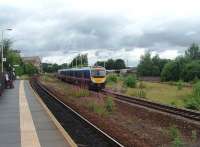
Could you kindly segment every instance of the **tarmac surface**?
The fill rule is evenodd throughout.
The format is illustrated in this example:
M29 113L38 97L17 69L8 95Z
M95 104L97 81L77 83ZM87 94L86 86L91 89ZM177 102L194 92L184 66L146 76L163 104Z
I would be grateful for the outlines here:
M15 89L6 89L0 98L0 147L68 147L69 145L67 141L58 129L41 104L37 99L32 90L30 86L28 81L16 80L14 83Z

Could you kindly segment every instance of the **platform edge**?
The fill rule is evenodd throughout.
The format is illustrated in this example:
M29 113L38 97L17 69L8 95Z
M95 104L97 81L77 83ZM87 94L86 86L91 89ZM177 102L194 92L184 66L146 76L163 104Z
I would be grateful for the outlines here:
M48 115L51 120L52 120L54 124L58 129L59 131L65 139L66 142L72 147L78 147L76 143L74 141L70 136L60 124L48 108L41 99L41 98L33 89L29 82L28 83L28 84L31 90L36 97L36 98L42 106Z

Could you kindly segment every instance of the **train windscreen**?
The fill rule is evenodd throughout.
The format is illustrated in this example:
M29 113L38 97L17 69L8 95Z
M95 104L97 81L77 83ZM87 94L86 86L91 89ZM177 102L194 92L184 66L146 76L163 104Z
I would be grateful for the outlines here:
M106 73L105 70L101 70L103 69L99 70L96 69L91 71L91 76L94 77L105 77Z

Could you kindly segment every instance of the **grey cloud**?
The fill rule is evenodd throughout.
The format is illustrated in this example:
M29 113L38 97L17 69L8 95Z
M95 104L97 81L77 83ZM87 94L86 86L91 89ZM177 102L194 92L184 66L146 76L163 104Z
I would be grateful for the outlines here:
M200 29L198 26L200 25L200 21L190 22L188 20L184 21L180 21L172 22L169 24L163 24L166 28L162 30L157 30L155 29L144 32L142 36L126 35L121 39L121 43L120 44L121 46L130 47L139 47L146 48L158 51L159 52L168 49L172 48L183 49L183 47L187 47L194 42L199 43L200 41ZM189 33L192 32L191 34Z
M79 14L65 10L61 10L58 12L54 12L53 9L48 10L44 10L44 12L29 10L21 10L18 8L2 5L0 8L0 20L1 26L12 26L17 30L13 34L16 40L14 44L17 49L21 49L25 55L36 55L47 56L52 55L55 51L59 51L65 54L76 51L90 50L97 49L95 56L101 56L101 51L112 50L116 50L124 48L128 51L138 47L146 48L160 52L167 49L175 48L181 51L184 48L189 46L193 42L200 43L200 35L199 37L200 29L200 21L194 19L193 21L185 20L178 20L159 25L164 29L158 29L156 20L151 22L156 24L151 26L151 27L147 24L142 24L146 27L141 29L142 34L138 35L130 32L135 29L134 24L131 23L122 16L105 16L97 15L89 16L84 14ZM129 30L123 31L125 26L129 26Z

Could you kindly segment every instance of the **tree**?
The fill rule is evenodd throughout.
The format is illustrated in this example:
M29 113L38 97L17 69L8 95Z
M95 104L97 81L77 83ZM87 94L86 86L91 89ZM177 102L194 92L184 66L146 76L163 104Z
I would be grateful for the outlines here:
M198 45L194 43L188 48L189 49L185 51L185 56L190 59L193 60L195 60L200 59L200 49Z
M170 61L167 59L162 59L157 55L156 55L153 57L152 58L150 52L146 52L143 56L141 56L140 62L137 68L138 75L143 76L160 76L161 73L163 68L164 68L164 65Z
M114 69L118 70L126 68L124 60L120 59L116 59L114 65Z
M137 71L140 76L152 76L152 71L153 63L152 61L150 52L146 52L142 57L141 55L139 66L138 64Z
M27 63L27 65L26 63L24 67L25 69L25 74L29 75L30 76L31 76L38 73L38 69L33 65L31 63Z
M103 65L107 62L105 61L98 61L93 65L97 66L101 66L104 67L106 65Z
M84 66L88 66L88 59L87 54L81 54L83 55L80 54L78 55L74 58L73 59L71 63L70 62L70 67L79 66L77 67Z
M161 80L164 81L172 81L170 80L174 81L178 81L180 78L180 72L178 64L176 61L171 61L165 65L162 71L161 76Z
M192 62L186 64L184 69L183 72L182 76L183 76L184 81L188 81L187 82L195 79L196 78L200 78L200 59L199 61L197 60L193 61L190 61Z
M106 63L106 69L110 70L113 69L114 69L115 63L116 62L112 59L108 59Z

